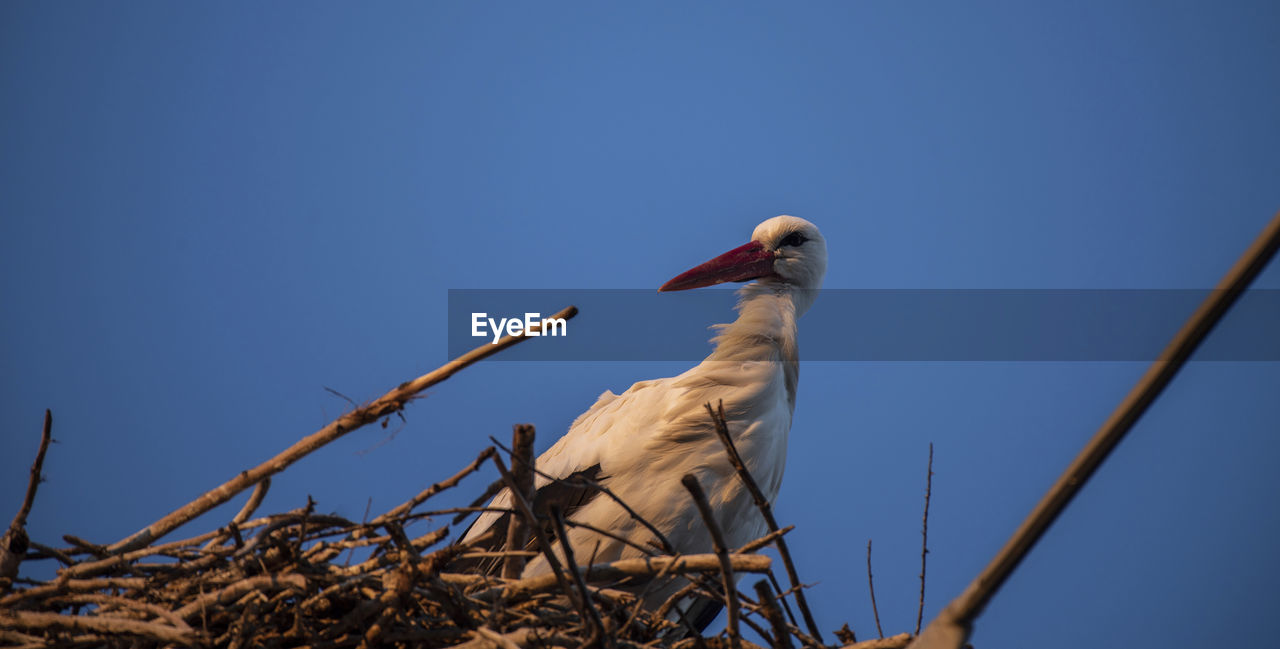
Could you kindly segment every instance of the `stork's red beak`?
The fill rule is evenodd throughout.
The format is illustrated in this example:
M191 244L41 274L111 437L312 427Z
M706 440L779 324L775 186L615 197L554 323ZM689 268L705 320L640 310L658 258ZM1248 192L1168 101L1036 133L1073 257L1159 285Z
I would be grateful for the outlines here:
M753 241L723 254L683 273L664 284L658 291L662 292L683 290L703 287L728 282L741 282L759 278L773 273L774 255L758 242Z

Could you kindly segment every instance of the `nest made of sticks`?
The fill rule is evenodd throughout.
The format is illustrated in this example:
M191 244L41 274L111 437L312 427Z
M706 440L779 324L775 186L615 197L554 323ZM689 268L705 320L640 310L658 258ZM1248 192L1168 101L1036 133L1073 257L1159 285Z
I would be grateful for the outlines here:
M400 411L417 394L473 362L524 339L521 335L480 349L357 408L268 461L236 477L130 537L105 547L67 535L65 549L28 541L24 530L50 437L49 413L24 504L0 544L0 644L24 647L456 647L462 649L521 649L539 647L759 648L741 636L745 626L772 648L826 647L810 612L783 537L791 528L780 528L734 448L722 412L707 408L727 453L771 528L767 535L740 548L726 548L696 481L685 480L714 538L714 554L678 555L669 547L637 546L646 556L587 566L551 550L576 523L555 512L533 513L525 496L516 497L510 529L493 532L532 536L534 551L475 552L471 543L445 543L452 531L505 487L524 495L533 481L532 427L517 427L508 469L497 441L458 473L431 486L391 510L362 523L318 512L313 501L296 510L251 519L270 487L271 476L322 445L350 431ZM218 529L183 540L159 543L161 537L252 486L253 492L239 513ZM455 487L488 462L502 475L467 507L432 510L423 507L435 495ZM681 616L687 598L704 598L723 604L729 612L726 630L704 637ZM642 605L646 585L681 579L685 586L655 611ZM62 564L55 579L42 581L17 577L22 560L56 560ZM537 553L546 557L554 574L517 579L524 561ZM499 561L509 578L458 570L478 560ZM790 587L781 587L771 559L756 552L770 544L779 551ZM857 643L858 649L903 647L909 634ZM738 592L737 579L751 573L754 597ZM446 515L453 519L412 537L408 533ZM835 635L844 646L856 642L847 626Z

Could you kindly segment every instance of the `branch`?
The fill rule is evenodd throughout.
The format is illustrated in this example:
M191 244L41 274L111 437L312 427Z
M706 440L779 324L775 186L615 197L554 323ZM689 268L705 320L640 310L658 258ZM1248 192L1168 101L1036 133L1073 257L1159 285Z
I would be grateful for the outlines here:
M727 627L732 649L741 649L741 640L738 622L739 602L734 575L728 553L727 545L710 505L695 476L691 474L685 474L682 478L682 484L689 491L708 530L712 539L714 551L718 560L722 574L728 617Z
M52 415L50 410L46 409L41 438L36 457L30 470L28 485L22 504L6 532L0 539L0 587L6 588L17 575L19 566L29 546L29 542L25 529L27 518L30 513L41 477L42 466L51 437Z
M54 613L21 611L0 612L0 619L11 628L33 631L53 630L76 631L90 631L111 634L127 634L153 638L164 642L185 645L192 645L196 638L194 633L156 622L146 622L120 617L63 615Z
M755 583L754 588L757 594L761 611L772 627L774 638L774 648L779 649L793 649L790 637L790 632L782 613L778 606L768 580L761 579Z
M973 621L1047 530L1146 411L1230 308L1280 249L1280 212L1278 212L1176 334L1163 351L1049 490L993 559L956 599L950 602L911 645L920 649L961 647L971 633Z
M931 494L932 463L933 457L933 444L930 442L926 485L925 504L923 516L920 585L920 593L916 623L914 635L919 635L921 627L923 610L925 601L926 567L926 559L928 551L927 544L927 536L929 509ZM870 575L870 540L868 546L868 569Z
M641 578L664 575L678 575L719 571L721 567L718 557L714 553L673 557L652 557L624 559L610 563L578 567L587 582L603 581L610 582L632 577ZM557 578L550 574L542 574L506 584L488 591L478 593L474 597L482 601L492 601L500 597L509 600L526 597L556 587ZM739 573L768 573L772 562L766 555L746 555L730 555L731 568Z
M535 459L533 449L536 434L534 426L527 424L518 424L513 428L512 453L512 474L515 485L527 502L533 502L536 494L534 487L534 465ZM521 517L509 517L505 548L512 550L517 550L526 546L530 532L523 526ZM518 579L522 573L525 565L525 557L519 554L507 555L504 561L501 574L505 579ZM573 564L572 559L567 559L572 568Z
M771 506L742 460L731 438L721 401L718 411L712 408L710 403L704 404L713 421L715 430L722 443L731 462L765 520L771 532L779 532L779 527L773 514ZM822 641L820 632L809 608L796 570L784 538L780 535L776 540L776 546L796 595L796 600L811 636L821 645Z
M872 553L872 542L869 538L867 545L867 572L870 595L877 632L882 640L884 636L878 612L874 590L874 585L872 573L872 563L871 559Z
M283 470L307 455L350 432L404 408L407 403L420 392L449 378L457 372L481 360L527 339L530 333L540 331L537 326L517 336L505 336L495 344L485 344L470 351L429 373L402 384L365 406L351 410L318 431L300 440L271 459L250 470L241 472L235 477L145 528L106 548L113 553L127 552L146 545L230 499L243 490ZM570 319L578 313L576 307L570 306L554 315L552 319Z
M576 563L571 542L564 524L563 512L559 506L553 505L550 509L550 513L556 535L563 551L568 569L580 593L581 597L579 602L582 615L591 623L593 636L600 641L606 647L611 647L613 643L605 628L598 609L596 608L585 580ZM584 645L592 645L592 641L586 641Z

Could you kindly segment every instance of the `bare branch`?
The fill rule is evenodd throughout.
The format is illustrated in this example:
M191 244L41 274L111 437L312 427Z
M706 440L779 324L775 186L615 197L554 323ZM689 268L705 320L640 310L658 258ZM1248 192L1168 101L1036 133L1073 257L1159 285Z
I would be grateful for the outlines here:
M792 645L789 628L778 605L768 581L763 579L756 582L754 586L763 615L771 625L773 632L773 640L775 649L792 649Z
M593 637L601 642L607 647L612 646L611 639L607 633L599 613L592 600L591 593L582 574L576 563L571 541L568 536L564 523L563 512L559 506L554 505L549 509L555 533L558 538L562 552L564 553L568 571L572 576L580 594L579 604L581 613L591 624ZM589 639L585 644L593 644Z
M921 648L959 647L967 640L974 620L1043 535L1174 377L1211 331L1280 249L1280 212L1277 213L1177 333L1132 389L1052 486L993 559L959 596L947 605L912 645Z
M730 461L749 492L771 531L776 532L779 528L770 504L742 460L733 442L727 426L727 420L724 414L723 402L719 402L717 410L712 408L710 403L704 404L713 421L715 430L725 448ZM775 543L793 588L802 586L784 538L780 534ZM823 643L820 632L809 608L802 589L796 588L796 600L809 632L818 643Z
M878 612L874 589L874 583L872 573L872 542L869 538L867 545L867 572L870 595L877 631L879 638L884 638L884 636Z
M27 518L31 510L41 477L43 462L51 439L52 411L47 409L45 414L41 437L36 457L30 470L28 484L22 504L4 535L0 539L0 588L6 588L17 575L19 566L29 546L29 541L25 529Z
M682 478L682 484L689 491L708 530L713 542L713 548L721 568L728 615L728 630L731 646L735 649L741 649L741 639L738 625L739 603L735 580L725 541L722 533L704 493L695 476L691 474L685 474Z
M929 508L931 496L931 489L933 450L933 444L930 442L926 486L925 503L923 516L922 533L921 572L919 576L920 580L920 592L916 624L914 634L920 634L925 597L926 573L926 559L928 551L927 538ZM868 546L868 563L870 560L870 540ZM867 568L870 570L870 563Z
M350 411L316 432L300 440L278 455L254 468L240 473L223 484L132 535L108 547L109 552L118 553L136 549L152 542L211 509L229 500L241 491L283 470L307 455L352 431L402 409L420 392L449 378L457 372L481 360L527 339L530 333L540 331L539 327L534 327L518 336L507 336L492 344L485 344L470 351L429 373L402 384L367 405ZM570 306L553 315L552 319L570 319L578 313L576 307Z
M533 449L536 434L534 426L527 424L518 424L513 428L512 453L512 476L517 489L528 502L533 502L535 496L533 471L535 459ZM507 538L505 548L516 549L525 547L530 533L524 528L522 518L512 516L508 521ZM519 555L508 555L503 562L502 576L507 579L518 579L523 571L526 557ZM572 559L568 559L571 568L574 568Z

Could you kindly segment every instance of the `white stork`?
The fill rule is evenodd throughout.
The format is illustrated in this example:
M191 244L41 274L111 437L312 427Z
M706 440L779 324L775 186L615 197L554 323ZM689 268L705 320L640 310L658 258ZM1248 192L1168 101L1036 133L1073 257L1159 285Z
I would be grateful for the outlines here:
M767 220L756 227L749 242L675 277L658 290L671 291L754 280L739 290L738 317L732 324L718 326L714 350L702 363L678 376L636 383L619 396L605 390L592 407L575 420L566 434L537 460L535 508L541 515L552 503L560 506L567 520L583 522L625 538L643 547L660 546L652 533L608 497L593 489L567 486L578 475L599 482L664 534L676 551L683 554L712 552L712 540L680 478L689 472L698 478L731 549L764 535L767 527L727 458L703 404L723 402L729 430L746 465L771 503L776 496L782 479L798 378L797 319L811 306L826 270L827 253L824 239L812 222L785 214ZM644 555L637 548L582 527L569 527L568 536L578 563L610 561ZM481 515L464 536L463 543L478 539L507 513L490 512ZM647 591L646 603L655 608L680 586L673 582ZM526 577L550 571L544 556L531 559L523 572ZM699 630L711 622L720 607L691 611ZM512 508L511 493L505 490L492 501L493 508ZM500 550L505 539L496 538L477 549ZM494 570L495 561L480 569Z

